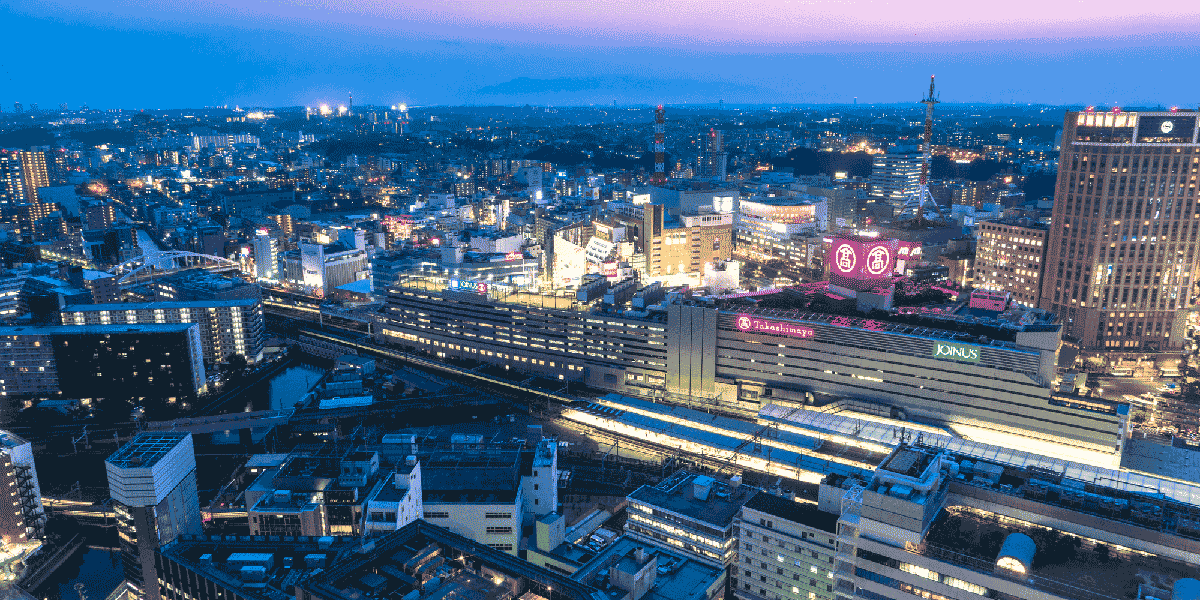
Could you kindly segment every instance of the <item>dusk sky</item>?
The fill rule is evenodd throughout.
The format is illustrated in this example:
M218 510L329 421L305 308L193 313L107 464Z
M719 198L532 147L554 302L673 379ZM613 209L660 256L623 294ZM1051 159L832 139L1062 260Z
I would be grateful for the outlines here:
M844 103L919 101L929 75L937 73L943 101L1118 105L1197 105L1200 101L1200 2L1014 1L999 3L788 0L626 2L607 0L446 1L429 3L395 0L228 0L184 3L151 0L64 1L0 0L0 15L9 49L0 60L4 110L14 102L110 108L164 108L212 105L273 106L343 103L350 92L358 104L509 104L716 103Z

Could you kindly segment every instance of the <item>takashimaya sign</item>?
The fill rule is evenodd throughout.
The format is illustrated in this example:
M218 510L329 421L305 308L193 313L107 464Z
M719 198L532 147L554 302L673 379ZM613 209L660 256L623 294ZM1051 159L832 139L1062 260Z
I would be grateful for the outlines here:
M974 346L940 342L936 342L933 354L934 357L966 362L979 362L979 348Z
M815 337L815 331L811 328L785 322L762 319L748 314L739 314L735 322L738 330L756 333L764 333L789 336L793 337L810 338Z

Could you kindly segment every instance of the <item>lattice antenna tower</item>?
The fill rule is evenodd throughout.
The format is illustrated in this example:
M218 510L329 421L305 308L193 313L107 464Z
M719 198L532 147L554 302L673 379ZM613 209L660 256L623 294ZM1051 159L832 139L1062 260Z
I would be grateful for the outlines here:
M662 186L666 184L665 157L665 114L663 105L659 104L655 111L654 139L655 163L655 170L650 182L654 185Z

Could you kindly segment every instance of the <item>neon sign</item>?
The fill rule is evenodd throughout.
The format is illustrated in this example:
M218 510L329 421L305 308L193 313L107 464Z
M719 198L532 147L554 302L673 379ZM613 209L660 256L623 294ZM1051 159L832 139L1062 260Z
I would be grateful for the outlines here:
M882 275L891 271L891 257L888 247L882 246L876 246L868 252L865 269L870 275Z
M843 243L835 250L834 263L838 270L847 274L852 273L857 263L857 253L855 247L848 243Z
M791 337L810 338L815 337L815 332L812 328L796 325L790 323L757 318L751 315L742 313L738 315L735 321L737 329L744 332L761 333L780 335L786 335Z
M979 348L973 346L939 342L935 344L933 356L937 358L942 358L964 362L970 362L975 363L980 361Z

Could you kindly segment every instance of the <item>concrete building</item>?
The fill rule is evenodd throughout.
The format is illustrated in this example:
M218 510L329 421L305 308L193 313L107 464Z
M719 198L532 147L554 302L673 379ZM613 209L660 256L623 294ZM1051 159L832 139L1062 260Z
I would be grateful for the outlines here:
M1200 214L1196 194L1200 149L1196 144L1198 113L1194 111L1129 113L1115 112L1068 112L1065 117L1062 148L1044 276L1039 306L1063 316L1064 334L1073 338L1088 352L1115 353L1175 352L1182 347L1186 334L1186 309L1192 308L1200 260L1197 255Z
M755 295L781 308L753 308L741 299L687 299L676 293L637 308L532 295L517 298L445 289L445 284L425 280L395 287L376 331L377 339L434 355L473 359L555 379L583 382L591 387L641 397L668 397L684 403L720 404L725 411L754 416L765 403L829 405L855 411L934 424L989 443L1012 444L1011 436L1019 436L1023 445L1051 441L1065 452L1117 460L1127 427L1128 411L1115 402L1083 408L1053 397L1051 388L1059 343L1059 328L1049 313L1014 305L995 310L970 306L965 300L926 311L919 306L896 308L865 320L852 300L842 313L813 313L787 305L804 306L825 288Z
M167 324L58 326L0 326L0 395L12 397L47 398L152 398L172 401L192 398L204 391L206 387L203 350L197 325L185 323Z
M349 248L301 242L299 252L291 252L284 256L284 276L287 281L313 295L323 297L336 288L355 281L370 278L370 265L366 251L358 248Z
M150 287L155 299L166 301L198 301L215 300L262 299L261 287L255 283L239 278L209 272L203 269L190 269L159 278L151 283Z
M232 536L227 541L223 535L214 539L201 535L180 535L170 544L163 547L155 556L159 579L157 586L159 596L166 600L208 599L213 600L277 600L295 593L294 585L330 567L350 559L363 544L359 538L339 537L284 537L252 538L245 536Z
M231 300L208 300L184 302L120 303L79 305L69 305L60 312L63 325L68 326L138 324L197 323L205 363L211 366L223 361L231 355L241 355L252 365L262 359L265 336L262 302L256 299Z
M779 197L756 197L739 201L739 210L735 220L735 237L740 251L765 257L790 259L806 253L807 245L802 241L825 229L828 221L827 205L825 201L815 198Z
M978 241L975 259L975 285L982 289L1012 294L1013 299L1027 306L1036 307L1040 297L1047 246L1048 226L1025 219L1017 221L983 221L978 224Z
M158 584L159 574L155 559L156 552L183 534L201 534L202 528L196 477L196 464L191 433L162 433L142 432L124 445L105 461L112 504L116 517L125 584L141 597L157 600L163 599Z
M291 457L277 471L264 473L253 485L253 493L247 492L247 513L251 535L294 536L322 536L337 535L362 536L367 532L366 509L368 500L381 492L388 485L395 486L394 474L381 470L378 452L352 451L341 457L297 455Z
M735 597L744 600L834 600L833 593L838 515L821 511L813 504L799 502L763 492L753 496L742 508L736 519L738 558L730 573L731 589Z
M645 279L662 276L702 273L705 263L714 264L731 258L733 235L733 216L731 212L697 212L694 207L688 213L677 216L669 214L669 207L659 204L632 205L615 203L610 205L613 210L612 221L626 228L626 238L633 243L635 252L643 256L643 260L633 265ZM708 195L709 204L701 206L713 207L712 196Z
M31 443L7 431L0 431L0 493L7 490L12 501L13 511L4 510L0 515L0 536L3 540L4 545L26 543L43 537L46 520Z
M877 203L884 203L893 207L893 212L898 212L908 200L916 196L918 192L922 157L920 153L906 152L880 154L874 155L870 180L870 198Z
M724 151L723 138L723 132L715 129L710 129L706 140L705 149L699 161L699 177L724 182L727 178L727 172L728 154Z
M423 481L420 463L416 456L408 456L402 465L398 465L392 470L390 479L385 479L384 485L378 487L374 494L368 498L365 513L365 535L383 534L397 530L418 519L423 518Z
M518 465L513 462L511 455L451 452L437 454L424 461L423 480L423 519L498 550L517 556L520 549L523 501L522 482Z
M618 596L623 600L716 600L724 596L726 585L726 569L696 560L675 548L648 544L643 540L622 536L596 553L594 557L572 575L573 580L604 590L609 597Z
M253 252L255 264L255 274L258 279L275 280L279 279L278 246L276 239L272 237L264 230L260 230L253 240Z
M1032 465L1017 469L962 458L954 453L919 445L901 445L886 457L866 483L829 478L821 485L818 508L838 517L833 556L833 598L867 597L900 600L916 596L970 599L979 597L1083 600L1134 596L1179 598L1180 586L1196 572L1195 542L1166 526L1171 508L1152 505L1152 496L1129 487L1124 493L1104 485L1086 487L1070 473ZM828 552L828 534L798 544L803 551ZM788 518L776 511L777 522Z
M655 486L643 486L628 496L628 517L625 533L633 539L673 548L689 558L702 563L724 568L732 564L737 556L733 532L734 520L741 508L758 490L752 487L742 485L740 475L727 482L685 471L679 471Z

